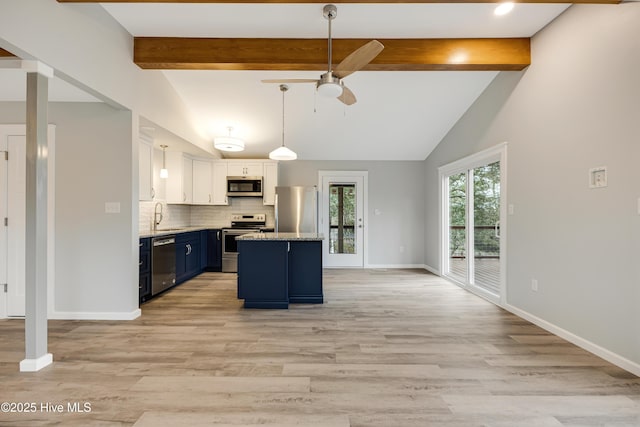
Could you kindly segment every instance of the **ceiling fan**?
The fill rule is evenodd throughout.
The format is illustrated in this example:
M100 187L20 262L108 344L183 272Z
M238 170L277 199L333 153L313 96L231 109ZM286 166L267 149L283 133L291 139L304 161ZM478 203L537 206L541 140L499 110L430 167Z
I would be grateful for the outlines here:
M384 48L383 44L376 40L372 40L354 51L332 70L332 39L331 26L332 20L336 18L337 14L337 7L332 4L328 4L323 7L323 15L328 21L328 71L322 74L319 79L276 79L262 80L263 83L315 83L317 91L328 97L335 97L346 105L351 105L356 102L356 98L352 91L345 86L342 79L364 67L376 57Z

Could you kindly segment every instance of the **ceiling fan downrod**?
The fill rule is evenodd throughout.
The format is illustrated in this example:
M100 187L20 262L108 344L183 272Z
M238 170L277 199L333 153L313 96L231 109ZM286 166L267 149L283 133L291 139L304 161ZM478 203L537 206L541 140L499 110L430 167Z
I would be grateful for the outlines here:
M326 4L323 9L323 15L328 21L328 72L331 73L332 69L332 20L336 18L337 14L337 7L332 4Z

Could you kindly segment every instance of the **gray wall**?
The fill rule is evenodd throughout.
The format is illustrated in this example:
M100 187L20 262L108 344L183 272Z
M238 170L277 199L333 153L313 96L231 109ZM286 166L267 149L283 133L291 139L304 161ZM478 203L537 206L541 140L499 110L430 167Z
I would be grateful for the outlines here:
M368 195L368 237L369 263L373 268L377 265L422 265L424 258L423 245L425 205L424 192L424 162L396 161L296 161L292 162L279 162L279 185L318 185L318 170L351 170L368 171L369 190ZM380 215L374 215L376 209L380 210ZM402 245L405 252L399 251Z
M137 309L137 266L131 248L137 233L132 224L133 211L131 127L131 114L99 103L49 103L49 122L56 125L56 169L55 226L56 240L55 311L65 313L122 313L126 315ZM0 103L0 124L24 123L25 111L24 103ZM105 214L105 202L121 202L121 214Z
M504 141L508 141L508 203L515 205L515 214L508 219L508 303L636 363L640 363L639 278L640 221L638 202L640 194L640 86L637 79L640 66L640 3L631 3L614 6L573 6L534 38L532 44L532 64L524 73L501 73L435 150L426 160L426 208L425 263L438 267L438 198L437 167ZM609 187L601 189L588 189L588 169L598 166L608 166ZM539 292L530 290L531 278L539 279Z

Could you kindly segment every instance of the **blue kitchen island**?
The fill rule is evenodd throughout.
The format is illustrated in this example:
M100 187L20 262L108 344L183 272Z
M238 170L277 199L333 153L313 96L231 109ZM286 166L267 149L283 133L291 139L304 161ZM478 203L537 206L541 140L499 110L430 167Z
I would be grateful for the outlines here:
M266 308L287 309L290 303L306 303L319 304L323 303L322 275L322 245L323 235L316 233L252 233L236 237L238 245L238 299L245 299L244 308Z

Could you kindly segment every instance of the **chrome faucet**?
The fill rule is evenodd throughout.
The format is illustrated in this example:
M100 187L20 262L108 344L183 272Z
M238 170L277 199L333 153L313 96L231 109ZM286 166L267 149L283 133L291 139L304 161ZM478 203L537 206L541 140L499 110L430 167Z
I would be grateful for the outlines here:
M158 202L155 205L154 211L153 232L157 231L157 227L161 222L163 219L163 207L162 203Z

